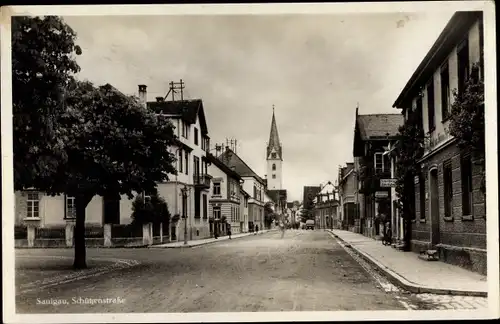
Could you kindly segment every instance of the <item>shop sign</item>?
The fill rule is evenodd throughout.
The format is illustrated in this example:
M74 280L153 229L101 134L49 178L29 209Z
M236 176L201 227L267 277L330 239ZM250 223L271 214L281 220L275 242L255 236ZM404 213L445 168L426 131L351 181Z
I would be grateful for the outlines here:
M380 179L380 187L387 188L391 188L396 186L396 179Z
M387 191L379 191L375 192L375 198L388 198L389 194Z

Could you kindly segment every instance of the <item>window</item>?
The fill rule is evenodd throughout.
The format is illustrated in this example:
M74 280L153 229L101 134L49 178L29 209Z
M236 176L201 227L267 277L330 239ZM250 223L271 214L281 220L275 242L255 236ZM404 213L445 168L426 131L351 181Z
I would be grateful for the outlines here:
M218 182L214 182L213 185L213 195L221 195L221 184Z
M254 184L253 191L253 198L257 198L257 188Z
M39 218L39 196L37 192L31 192L27 194L27 218Z
M246 196L244 200L245 204L245 207L248 207L248 199Z
M194 144L197 145L198 145L199 141L198 140L198 130L195 126L194 131Z
M472 215L472 164L470 155L465 155L461 157L461 175L462 197L462 212L464 216L468 216Z
M434 81L432 77L431 80L428 86L427 87L427 94L428 114L428 122L429 132L432 132L435 128L435 104L434 99L435 101L434 90Z
M221 215L221 208L218 206L214 206L213 209L213 215L214 219L220 219Z
M452 184L452 169L451 160L448 160L443 163L443 173L444 195L444 217L449 218L452 216L453 187Z
M276 159L277 155L276 153L272 153L271 156L273 159Z
M200 161L199 157L193 155L193 173L195 177L199 177L200 173ZM197 179L198 182L201 179Z
M203 219L207 219L208 215L208 209L207 211L208 206L207 201L207 195L203 195Z
M185 152L185 174L188 175L188 171L189 157L189 153L187 152Z
M66 200L65 207L65 219L77 218L76 217L76 212L75 197L67 196L65 196L65 202Z
M272 171L275 171L276 169L276 164L272 164Z
M272 178L275 179L276 179L276 174L272 174Z
M182 136L187 139L188 139L189 127L189 126L186 122L182 121Z
M384 168L384 164L383 160L384 158L383 153L379 152L374 154L374 165L375 171L376 173L380 173L383 172Z
M179 159L178 157L179 163L179 169L178 171L182 173L183 167L183 153L182 149L179 149Z
M458 93L461 94L464 92L466 84L467 79L469 75L469 50L468 37L457 47L457 54L458 76Z
M419 178L419 184L420 204L420 219L424 220L426 217L426 209L425 182L425 178L423 174L424 173L420 173Z
M416 120L417 124L419 127L423 127L423 103L422 98L423 97L419 96L416 101L416 107L415 111L417 119Z
M441 70L440 76L441 82L441 102L442 120L445 121L449 118L450 102L450 96L449 73L449 69L448 64L445 64Z

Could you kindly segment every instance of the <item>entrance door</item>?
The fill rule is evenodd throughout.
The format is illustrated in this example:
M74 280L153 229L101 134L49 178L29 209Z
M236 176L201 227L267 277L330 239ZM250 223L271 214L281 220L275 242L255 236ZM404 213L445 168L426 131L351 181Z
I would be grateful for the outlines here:
M439 202L438 179L438 173L437 169L433 169L430 171L429 180L430 204L431 229L431 244L433 247L440 242L439 223L440 219L439 218Z
M120 197L104 197L103 200L103 223L106 224L120 224Z

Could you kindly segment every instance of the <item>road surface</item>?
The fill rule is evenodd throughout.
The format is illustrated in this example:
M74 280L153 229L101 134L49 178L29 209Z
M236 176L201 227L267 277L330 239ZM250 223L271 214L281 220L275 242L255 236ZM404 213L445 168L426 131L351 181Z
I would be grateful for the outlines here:
M88 260L135 260L133 265L63 283L30 289L23 292L18 288L16 303L18 313L37 313L182 312L317 311L360 310L403 310L411 308L431 309L431 304L384 288L380 278L371 274L372 270L351 255L327 232L321 231L288 230L282 240L280 231L185 249L87 249ZM34 249L30 250L16 250L16 286L29 287L29 271L24 264L26 260L49 259L58 256L70 265L73 251L69 249Z

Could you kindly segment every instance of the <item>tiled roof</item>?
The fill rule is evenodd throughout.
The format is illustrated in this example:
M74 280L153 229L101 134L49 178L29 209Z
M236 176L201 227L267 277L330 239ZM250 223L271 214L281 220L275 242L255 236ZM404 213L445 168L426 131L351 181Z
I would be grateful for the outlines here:
M402 114L370 114L366 115L357 115L357 124L362 140L375 139L380 138L393 137L397 135L399 131L399 127L404 124L404 118Z
M213 164L224 172L228 175L235 179L240 180L241 180L241 176L236 172L234 171L220 160L215 157L211 154L207 154L206 158L209 162Z
M264 184L264 180L255 173L236 153L230 149L226 147L226 151L217 158L229 167L234 167L234 171L243 177L253 177L257 179L260 183Z
M201 99L192 99L194 100L162 101L147 102L147 107L157 113L161 113L169 115L179 115L182 119L188 123L193 124L196 122L196 118L198 115L200 122L200 130L203 135L207 135L208 131L204 112L203 103Z

